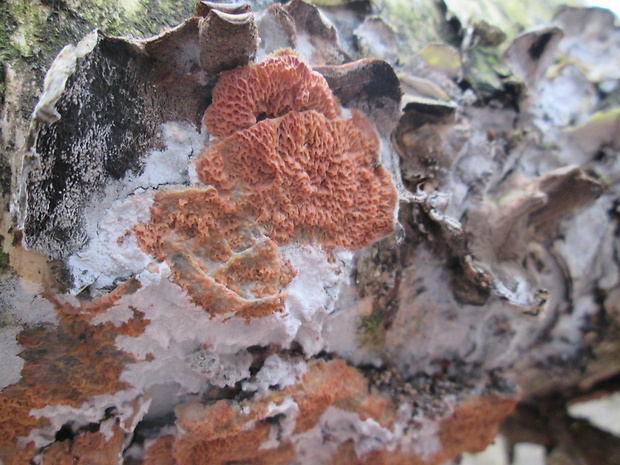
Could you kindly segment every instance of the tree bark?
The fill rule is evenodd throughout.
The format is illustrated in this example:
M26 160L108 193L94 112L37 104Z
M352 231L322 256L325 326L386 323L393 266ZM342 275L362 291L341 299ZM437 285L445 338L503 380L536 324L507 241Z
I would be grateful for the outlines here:
M541 12L534 1L527 19L511 13L511 4L477 2L478 13L459 2L329 1L275 3L178 5L164 2L9 2L1 6L0 63L2 165L1 327L0 458L4 463L252 463L448 463L464 452L481 451L493 440L499 426L511 449L522 441L545 446L548 464L618 464L619 438L567 413L570 404L617 392L620 378L618 225L620 33L609 10L573 7Z

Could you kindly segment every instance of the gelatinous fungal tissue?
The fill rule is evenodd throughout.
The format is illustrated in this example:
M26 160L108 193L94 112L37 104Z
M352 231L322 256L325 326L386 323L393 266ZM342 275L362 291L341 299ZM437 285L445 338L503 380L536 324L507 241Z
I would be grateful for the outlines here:
M132 40L95 33L62 51L49 70L14 181L17 254L47 279L37 283L21 266L3 298L17 323L0 333L7 354L0 394L0 462L6 464L122 463L130 465L273 464L444 464L466 451L479 451L492 441L499 423L517 404L515 383L534 389L549 388L545 370L556 360L575 360L584 329L599 300L616 294L615 219L602 229L587 220L617 212L617 193L595 174L607 160L585 134L605 134L604 150L616 143L609 126L618 122L615 112L571 128L546 132L545 153L533 134L551 124L545 108L567 125L582 110L579 101L558 103L555 93L576 70L543 77L554 55L544 47L571 47L555 26L541 43L539 30L516 39L503 58L517 76L521 73L530 95L511 95L487 111L488 96L471 96L487 85L464 89L453 82L466 71L434 67L433 52L457 59L458 55L440 47L417 54L409 65L358 56L366 49L394 57L371 39L398 43L394 30L373 16L354 30L361 47L340 39L363 14L343 1L324 11L300 0L254 12L247 5L200 2L192 19L151 39ZM596 237L605 253L586 251L577 230ZM532 104L522 119L513 102ZM590 262L597 273L581 272L581 262ZM534 41L542 53L527 55Z

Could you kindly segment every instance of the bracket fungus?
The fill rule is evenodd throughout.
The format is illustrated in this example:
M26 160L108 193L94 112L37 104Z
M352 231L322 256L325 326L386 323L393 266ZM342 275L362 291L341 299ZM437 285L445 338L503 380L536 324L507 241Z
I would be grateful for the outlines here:
M208 73L215 74L223 70L230 69L246 64L255 58L258 45L257 28L251 13L237 13L233 14L221 11L214 7L205 17L200 19L198 27L201 67Z

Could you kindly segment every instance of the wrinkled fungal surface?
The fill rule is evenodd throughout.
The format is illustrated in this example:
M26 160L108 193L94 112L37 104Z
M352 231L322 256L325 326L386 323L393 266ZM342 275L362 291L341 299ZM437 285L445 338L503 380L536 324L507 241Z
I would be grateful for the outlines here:
M295 53L281 51L257 64L235 69L221 76L213 91L212 102L205 113L204 123L208 132L216 137L226 137L242 129L246 129L263 119L282 116L291 111L297 112L315 110L329 119L333 119L340 114L340 107L334 99L326 81L321 75L315 72Z
M486 21L511 14L466 15L455 2L419 1L414 15L398 1L255 1L251 4L199 2L190 18L152 38L136 39L96 32L62 50L50 67L21 146L12 152L11 227L4 228L0 285L0 463L7 465L84 463L113 465L288 464L292 465L385 464L443 465L457 463L462 453L481 451L495 439L500 424L509 449L526 439L544 446L550 462L570 455L586 465L612 465L620 449L618 438L568 414L567 403L616 392L620 373L620 263L618 259L620 34L615 17L607 10L563 7L545 23L518 34ZM16 69L6 68L7 96L16 87ZM15 121L17 113L3 103L3 121Z
M291 112L279 118L262 121L250 128L239 132L212 146L196 160L196 172L204 183L216 186L223 196L239 198L238 203L255 211L258 222L264 224L269 236L283 244L298 235L308 241L321 243L328 247L336 246L356 250L391 232L396 202L396 193L388 172L378 164L379 141L370 122L361 114L354 112L351 119L330 120L315 111Z
M239 316L261 316L283 311L286 295L284 290L296 274L289 261L279 255L278 245L315 244L329 250L337 247L354 251L393 231L397 196L389 173L379 163L379 140L371 123L355 109L350 119L336 118L338 107L324 78L309 68L295 53L281 52L256 65L249 65L222 75L213 91L213 102L206 112L204 120L208 133L218 136L193 162L197 177L206 187L161 191L154 199L149 224L136 226L137 239L143 250L168 263L178 284L189 293L193 301L212 314L234 313Z

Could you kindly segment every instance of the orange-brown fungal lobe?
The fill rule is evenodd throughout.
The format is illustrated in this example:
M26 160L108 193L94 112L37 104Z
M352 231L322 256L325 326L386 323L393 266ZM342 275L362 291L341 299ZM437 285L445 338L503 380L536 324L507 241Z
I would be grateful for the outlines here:
M51 294L47 296L58 312L59 320L58 325L43 325L26 328L19 333L18 341L23 349L20 355L24 362L19 382L7 387L0 392L0 461L8 465L29 463L37 453L31 445L25 444L23 449L15 446L20 438L25 439L34 429L49 425L49 421L44 417L36 418L31 411L49 406L62 405L77 407L93 396L112 394L128 388L128 384L120 380L121 373L126 366L137 360L131 355L120 351L114 343L119 333L134 336L141 334L149 323L140 311L134 311L134 316L120 328L109 322L93 325L92 318L113 306L123 296L135 291L135 284L131 280L118 286L113 292L102 298L78 307L62 302ZM44 463L72 463L59 461L62 454L62 446L57 452L52 452L60 442L49 448ZM96 446L107 443L100 434L84 435L85 445L90 447L92 439L96 441ZM120 443L109 443L110 447L122 446L123 435L120 434ZM82 442L76 439L74 451L78 449L77 444ZM84 463L100 463L93 460ZM118 455L119 451L109 453Z
M250 231L245 227L246 216L233 205L220 197L216 189L212 187L204 188L170 189L156 193L149 223L137 226L137 237L142 248L161 260L170 255L184 256L188 261L191 257L186 254L195 251L193 258L208 262L225 262L232 256L233 248L248 248L251 243Z
M339 105L334 99L327 83L320 74L311 70L296 53L288 51L281 51L256 64L244 66L223 74L213 91L213 99L204 116L204 123L209 133L218 137L226 137L241 129L248 128L262 119L281 116L290 111L298 111L315 110L323 114L328 118L336 118L340 113Z
M233 312L244 318L263 316L283 309L286 287L296 275L277 247L295 240L304 243L317 243L328 249L340 247L356 250L392 231L397 195L389 173L378 164L379 139L371 121L354 109L349 119L339 117L340 109L323 77L312 71L294 52L278 52L258 64L248 65L222 75L213 91L213 101L204 118L208 131L219 137L194 160L197 175L204 186L163 190L155 195L150 222L136 227L137 238L142 249L170 265L174 281L188 292L193 301L213 315Z
M137 226L136 233L140 246L160 260L165 260L170 266L175 282L187 292L195 303L214 315L234 312L237 316L245 318L265 316L283 309L285 294L281 291L295 277L295 272L285 260L281 258L275 243L262 235L252 224L250 213L239 206L219 196L215 187L172 189L158 193L152 208L150 223Z
M51 444L42 454L42 462L46 465L73 465L77 463L92 465L110 465L118 463L118 457L122 454L125 438L124 431L118 425L114 425L111 429L109 439L105 433L99 431L95 432L86 432L78 434L69 441L57 441Z
M215 186L223 196L239 196L238 204L254 209L256 220L265 227L268 236L280 243L286 243L294 236L313 242L317 241L328 247L340 246L357 250L375 239L392 231L396 194L389 173L376 163L379 141L368 120L355 110L351 119L330 119L315 111L301 112L290 112L279 118L264 120L209 147L196 161L196 170L202 182Z
M280 405L287 399L293 400L299 409L294 434L304 433L316 426L322 414L331 406L354 412L368 393L367 381L357 369L349 366L342 360L329 361L314 361L309 364L308 371L300 382L278 392L269 392L238 403L222 400L209 405L192 402L176 407L177 424L180 432L175 436L162 436L147 450L144 465L170 464L219 465L238 463L254 465L284 465L293 462L296 452L292 440L284 439L270 447L263 447L270 438L273 423L278 419L270 414L270 405Z
M176 409L178 434L160 437L147 451L144 465L207 465L241 463L253 465L275 464L287 464L303 455L303 436L321 424L322 415L333 407L359 416L360 421L373 421L388 429L393 429L398 421L398 403L393 398L369 385L368 380L358 369L349 365L341 358L329 361L317 360L309 362L307 371L298 382L280 391L271 391L237 402L223 400L207 405L196 402L181 404ZM352 439L341 442L331 459L326 456L323 463L337 465L438 465L451 460L464 451L480 451L493 441L499 423L515 406L517 399L493 395L485 395L453 404L453 413L437 422L439 440L442 447L423 456L413 448L378 448L359 455ZM280 421L272 410L273 406L281 405L285 402L294 402L298 410L291 437L281 437L278 442L271 441L272 426ZM410 400L423 402L423 396L417 395Z

